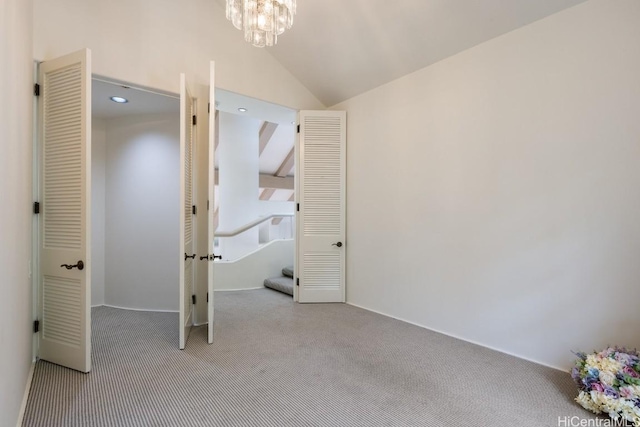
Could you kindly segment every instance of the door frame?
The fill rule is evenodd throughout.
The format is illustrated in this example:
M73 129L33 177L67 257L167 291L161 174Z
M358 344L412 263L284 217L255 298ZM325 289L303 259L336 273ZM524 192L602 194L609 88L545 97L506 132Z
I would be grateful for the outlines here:
M40 182L41 178L40 161L42 157L42 147L40 133L42 126L42 116L39 109L41 97L34 93L33 99L32 142L32 207L42 200L42 196ZM31 259L29 273L31 281L32 294L31 299L32 305L31 309L33 322L40 320L40 309L39 302L41 297L39 280L40 270L40 258L39 254L40 236L40 225L41 217L32 210L32 218ZM132 89L171 97L179 100L180 94L156 88L132 83L119 79L92 72L91 79L119 86L125 86ZM39 348L39 334L34 331L32 341L32 362L38 361L40 355ZM45 61L33 59L33 82L34 86L41 83L39 79L40 64ZM198 272L196 268L194 284L197 283ZM90 305L90 310L95 306ZM194 137L196 142L198 137ZM198 312L194 309L194 314Z

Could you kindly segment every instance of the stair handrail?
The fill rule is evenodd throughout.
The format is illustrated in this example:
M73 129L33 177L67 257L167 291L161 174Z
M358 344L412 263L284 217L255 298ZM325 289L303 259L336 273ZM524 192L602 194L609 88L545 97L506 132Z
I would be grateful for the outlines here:
M231 231L215 231L215 237L231 237L235 236L256 226L264 222L274 218L294 217L296 215L292 213L288 213L284 214L272 214L264 216L259 217L252 221Z

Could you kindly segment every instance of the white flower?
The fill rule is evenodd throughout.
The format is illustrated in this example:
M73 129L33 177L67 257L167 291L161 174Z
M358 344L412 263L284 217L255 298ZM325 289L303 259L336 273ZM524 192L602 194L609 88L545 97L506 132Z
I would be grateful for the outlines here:
M598 405L592 400L590 393L584 391L580 391L579 396L574 400L586 409L596 414L601 414L602 412Z
M600 371L599 374L599 378L601 382L605 385L610 386L612 386L616 379L616 376L610 372L604 371Z

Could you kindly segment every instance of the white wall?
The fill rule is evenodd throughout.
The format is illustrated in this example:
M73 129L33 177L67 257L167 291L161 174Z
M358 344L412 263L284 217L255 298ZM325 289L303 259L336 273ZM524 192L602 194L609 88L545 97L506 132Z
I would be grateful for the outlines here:
M179 228L179 192L180 176L179 153L179 114L141 115L109 120L107 124L106 151L106 200L105 293L104 298L105 304L121 307L156 310L178 310L179 257L178 250Z
M92 263L91 270L91 302L92 306L104 305L105 289L105 218L106 209L105 202L106 180L106 120L92 118L91 169L92 201L91 214L92 239L91 256Z
M640 2L633 0L593 0L490 41L333 107L348 111L347 232L347 298L349 302L556 367L568 368L573 360L572 350L593 350L612 344L640 347L640 285L640 191L640 48Z
M258 193L259 181L258 140L261 123L259 120L234 114L219 112L219 142L217 154L220 167L218 189L219 221L218 230L230 231L242 226L258 217ZM254 228L233 237L220 239L220 251L224 260L234 260L258 249L258 227Z
M239 259L229 262L224 262L216 261L215 266L215 290L219 291L253 289L263 287L264 280L268 278L282 276L281 272L284 267L293 265L294 253L294 240L274 240L254 252L250 253Z
M32 360L32 295L30 273L32 222L32 98L33 78L32 38L32 2L28 0L3 0L0 4L0 85L0 149L0 198L2 205L0 209L0 344L0 427L14 426L18 418Z
M216 153L219 166L219 179L216 203L219 207L219 224L217 230L228 232L243 226L261 216L279 213L293 213L293 202L259 201L259 131L263 121L237 114L219 112L219 145ZM225 260L235 260L257 250L259 242L259 227L255 227L234 237L220 238L219 250ZM273 236L278 231L274 228Z

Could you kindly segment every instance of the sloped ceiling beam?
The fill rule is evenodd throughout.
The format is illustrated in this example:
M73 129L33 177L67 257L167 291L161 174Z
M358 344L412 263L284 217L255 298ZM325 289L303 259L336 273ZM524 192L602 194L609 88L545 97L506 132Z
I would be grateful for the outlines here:
M276 172L275 176L279 177L283 177L287 176L292 169L294 165L295 157L295 147L291 149L291 150L281 165Z
M265 201L270 200L271 196L272 197L276 190L272 188L265 188L260 195L259 200Z
M259 174L259 188L271 189L294 190L294 178L285 176L286 177L281 177L275 176L268 174ZM217 168L215 171L215 185L218 185L219 181L219 171Z
M294 165L295 155L295 147L293 147L281 165L275 173L275 177L281 178L285 178L288 173L290 172ZM266 188L260 195L260 200L268 200L272 197L276 190L272 188Z
M262 126L259 132L259 154L260 156L270 141L278 126L278 124L265 121Z

